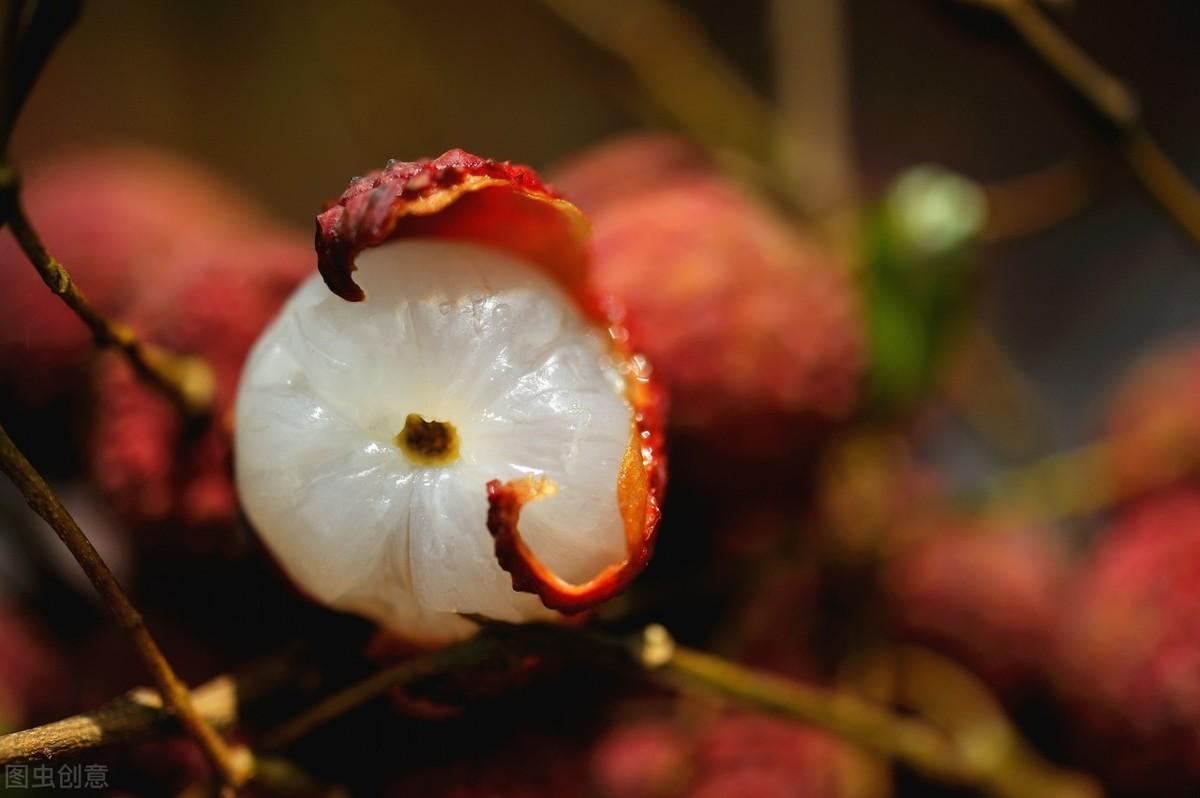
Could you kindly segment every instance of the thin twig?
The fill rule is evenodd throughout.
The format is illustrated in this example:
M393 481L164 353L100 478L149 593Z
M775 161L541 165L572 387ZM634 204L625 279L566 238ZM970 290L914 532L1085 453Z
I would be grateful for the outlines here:
M775 165L785 134L783 125L774 108L708 38L693 17L672 0L616 0L604 4L581 0L538 0L547 11L622 64L635 85L628 94L640 110L650 109L655 120L675 126L707 150L726 172L802 216L814 204L804 200L804 186L797 186Z
M226 744L198 712L185 685L174 672L144 622L93 545L45 481L19 450L4 429L0 426L0 468L15 484L31 508L44 519L68 548L102 598L111 615L130 637L137 651L164 697L166 705L197 743L223 781L235 787L245 782L250 770L236 762Z
M187 414L193 416L202 414L210 408L215 389L215 380L210 366L202 358L176 354L140 339L133 330L97 311L63 266L49 253L30 223L20 200L17 177L8 166L0 165L0 221L7 222L21 248L48 287L63 301L90 330L98 347L116 349L126 357L138 374L169 397Z
M620 60L638 80L644 93L654 104L706 146L724 149L735 149L759 162L771 156L780 129L772 108L709 41L694 19L670 0L617 0L601 4L580 0L541 0L542 6L572 28Z
M331 720L396 687L442 674L499 666L525 656L542 655L576 658L592 663L632 669L675 690L714 695L825 729L871 752L901 761L928 775L950 782L981 787L1002 798L1094 798L1098 795L1089 779L1053 768L1033 755L1007 726L1002 748L981 751L978 734L942 728L924 718L903 716L849 692L806 685L676 645L662 627L652 625L632 641L553 624L511 625L475 618L485 629L473 639L432 651L375 674L340 691L278 727L263 739L263 749L281 749ZM93 713L0 738L0 763L30 756L52 757L101 744L95 726L112 717L104 740L139 739L164 730L161 707L143 691L137 691ZM239 707L255 694L231 687L231 677L218 677L195 691L197 705L214 724L223 726L235 722Z
M830 213L852 202L857 192L857 177L851 121L851 90L847 49L846 0L823 0L819 2L797 2L793 0L773 0L768 7L778 111L785 128L775 160L791 186L798 206L815 216Z
M1032 50L1077 92L1121 134L1123 153L1134 174L1167 215L1196 245L1200 247L1200 192L1148 133L1143 124L1138 100L1130 88L1106 71L1084 51L1064 35L1031 0L961 0L991 9L1003 15Z
M508 650L490 634L480 634L469 640L448 646L408 660L391 668L381 671L330 696L271 732L262 740L262 747L267 750L279 750L331 720L393 688L443 673L471 668L502 661Z
M164 706L160 692L146 687L139 687L94 710L40 726L0 736L0 764L35 759L48 760L118 743L138 742L178 731L178 724ZM227 729L240 721L244 707L281 686L295 680L293 657L289 655L268 659L232 674L223 674L191 690L191 702L203 719L215 729Z
M952 734L920 718L902 716L845 690L832 690L805 684L754 669L696 650L678 646L661 626L651 625L633 642L622 646L616 641L587 634L592 646L612 652L623 647L627 661L643 670L650 678L685 692L707 692L821 728L869 751L900 761L927 775L952 783L978 787L1002 798L1096 798L1101 794L1090 779L1060 770L1032 756L1024 746L1015 745L986 757L966 746ZM528 628L551 639L569 636L579 638L586 634L559 627L543 626Z

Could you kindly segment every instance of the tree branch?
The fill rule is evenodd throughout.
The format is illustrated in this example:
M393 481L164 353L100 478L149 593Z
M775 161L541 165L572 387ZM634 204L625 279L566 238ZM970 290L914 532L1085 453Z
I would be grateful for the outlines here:
M52 759L118 743L138 742L178 731L178 723L164 706L161 694L151 688L139 687L92 711L40 726L0 736L0 765L32 759ZM224 730L241 721L243 708L294 679L294 658L290 655L270 658L231 675L221 675L191 690L191 701L199 715L212 727Z
M251 769L235 760L230 750L194 706L187 688L172 669L144 622L93 545L45 481L19 450L4 429L0 426L0 468L18 488L31 508L48 523L70 551L100 595L112 616L127 633L164 698L165 705L195 740L223 781L236 787L246 780Z
M331 720L395 687L415 682L435 675L504 662L510 655L510 649L494 636L483 632L464 642L453 644L405 661L393 667L381 671L330 696L294 718L286 722L264 737L261 747L267 750L280 750Z
M210 366L201 358L176 354L154 345L140 340L130 328L109 318L95 309L61 264L49 253L29 221L20 200L18 182L10 167L0 164L0 218L7 222L21 248L48 287L63 301L90 330L98 347L116 349L126 357L138 374L169 397L188 415L199 415L209 410L215 390L215 380Z
M846 207L856 198L858 181L851 120L852 99L847 48L846 0L823 0L819 2L797 2L793 0L772 0L768 7L777 103L784 130L774 159L790 184L798 206L815 217Z
M900 761L927 775L951 783L981 788L1000 798L1097 798L1100 794L1090 779L1052 767L1033 754L1001 715L962 729L946 728L921 716L902 716L847 691L810 686L676 645L664 628L655 624L631 640L550 624L513 625L475 618L485 629L474 638L427 653L377 673L330 696L263 737L263 749L282 749L320 726L391 689L441 674L502 665L525 656L544 655L575 658L591 663L631 670L678 691L714 695L823 729L873 753ZM88 714L0 737L0 764L25 758L59 756L113 742L145 739L170 729L159 695L143 688ZM192 692L195 708L214 726L225 727L236 723L241 707L288 679L288 668L280 662L254 676L218 677ZM966 673L944 673L936 678L968 680Z
M1181 170L1166 154L1144 127L1137 98L1131 89L1106 71L1084 51L1064 35L1031 0L961 0L988 8L1003 15L1032 50L1116 129L1121 134L1123 154L1134 174L1166 214L1196 245L1200 247L1200 193Z
M266 747L283 747L335 717L401 684L406 684L439 673L503 661L521 653L573 657L592 663L604 663L636 671L669 687L683 692L712 694L824 729L871 752L903 762L926 775L948 782L982 788L1001 798L1096 798L1101 794L1089 778L1059 770L1033 755L1006 723L1001 746L981 754L978 736L958 735L921 718L901 716L846 691L815 687L756 670L699 651L677 646L663 627L654 625L631 641L554 624L511 625L474 617L485 629L473 639L412 660L375 675L340 692L297 717L267 738Z

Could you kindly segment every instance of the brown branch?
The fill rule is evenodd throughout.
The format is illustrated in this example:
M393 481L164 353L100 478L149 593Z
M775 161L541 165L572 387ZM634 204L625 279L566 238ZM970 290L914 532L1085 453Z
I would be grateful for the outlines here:
M45 481L19 450L4 429L0 426L0 468L18 488L31 508L45 520L67 547L97 590L114 619L126 631L164 698L166 705L197 743L224 782L236 786L245 782L250 769L235 761L228 747L197 710L186 687L172 669L144 622L93 545Z
M18 183L15 173L7 165L0 165L0 218L7 222L21 248L48 287L62 299L91 332L98 347L117 349L126 357L139 375L168 396L188 415L199 415L210 408L215 389L215 380L210 366L201 358L176 354L139 339L129 327L109 318L95 309L61 264L49 253L29 221L20 200Z
M475 618L486 630L472 640L411 660L342 691L290 722L268 738L269 748L286 745L331 719L397 685L464 667L476 667L524 653L576 657L590 663L603 662L635 670L669 687L686 692L714 694L748 706L804 722L830 732L869 751L901 761L930 776L952 783L981 787L1002 798L1095 798L1100 794L1089 779L1058 770L1033 755L1009 726L1004 748L981 757L976 737L958 736L927 721L899 715L848 692L811 686L753 669L702 652L677 646L662 626L651 626L633 642L559 625L543 624L513 625Z
M556 625L511 625L475 618L485 629L475 638L415 657L337 692L266 735L262 748L283 748L324 724L397 686L413 683L436 675L504 664L528 655L562 656L634 670L675 690L714 695L824 729L873 753L901 761L930 776L956 784L976 786L1002 798L1096 798L1100 795L1088 778L1056 769L1036 757L1002 718L992 719L986 730L977 723L963 728L947 728L919 716L902 716L847 691L809 686L676 645L661 626L652 626L631 641ZM142 739L168 730L161 702L152 691L138 690L92 713L0 738L0 764L22 758L58 756L112 742ZM263 671L256 688L245 688L241 678L218 677L192 692L196 707L216 727L234 724L241 706L287 677L285 670Z
M0 736L0 764L35 759L51 759L118 743L140 742L178 731L178 723L165 707L160 693L150 688L140 687L94 710L40 726ZM233 674L221 675L193 689L190 694L193 706L206 723L217 729L226 729L238 723L245 706L295 679L293 656L288 655L269 659Z
M1142 123L1138 101L1131 89L1106 71L1085 52L1064 35L1031 0L961 0L985 7L1002 14L1032 50L1114 127L1122 135L1122 150L1128 164L1145 189L1167 215L1196 245L1200 247L1200 193L1149 134Z
M816 687L745 667L703 652L677 646L663 627L650 626L630 649L630 658L654 679L687 692L707 691L759 709L798 720L828 731L867 750L904 763L925 774L952 783L976 787L1001 798L1098 798L1100 789L1088 778L1058 769L1034 756L1017 738L1010 726L1005 748L990 751L984 757L974 738L963 738L920 717L904 717L849 692Z
M281 749L329 721L382 694L395 687L411 683L435 675L505 661L509 650L493 636L483 633L463 642L451 645L408 660L388 669L381 671L330 696L271 732L262 740L262 748L269 750Z
M105 316L95 309L61 264L47 250L29 221L21 204L18 176L7 163L0 162L0 226L8 223L21 248L46 284L91 331L98 347L116 349L126 357L140 376L165 393L188 415L199 415L209 410L215 391L215 381L211 368L200 358L173 354L159 347L140 341L131 329ZM4 72L0 92L0 152L5 152L18 115L39 75L61 39L77 20L81 6L80 0L43 0L29 4L14 2L10 4L4 30Z
M763 161L771 155L779 130L774 111L724 56L711 43L694 19L670 0L616 0L602 5L584 0L541 0L541 5L567 25L621 61L638 81L648 100L705 145L717 148L732 148L756 160Z
M657 121L673 125L707 150L727 173L790 210L803 214L818 202L807 202L804 186L797 186L776 164L786 131L774 108L706 36L704 31L686 10L671 0L616 0L604 4L580 0L538 0L552 16L608 54L624 67L634 85L633 90L618 92L625 101L633 101L639 111L648 109Z
M832 213L854 201L858 183L851 120L852 101L847 48L847 3L843 0L824 0L820 2L797 2L793 0L773 0L769 5L769 21L779 115L784 128L774 160L790 185L798 206L813 216Z

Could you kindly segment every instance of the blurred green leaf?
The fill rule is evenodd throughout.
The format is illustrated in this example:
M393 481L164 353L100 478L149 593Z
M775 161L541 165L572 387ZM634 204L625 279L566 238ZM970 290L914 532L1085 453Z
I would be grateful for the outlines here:
M955 336L969 306L977 240L985 223L986 209L982 191L968 179L936 166L920 166L907 171L896 180L870 218L864 236L864 291L868 315L872 389L876 405L886 409L909 408L925 393L936 374L942 357Z

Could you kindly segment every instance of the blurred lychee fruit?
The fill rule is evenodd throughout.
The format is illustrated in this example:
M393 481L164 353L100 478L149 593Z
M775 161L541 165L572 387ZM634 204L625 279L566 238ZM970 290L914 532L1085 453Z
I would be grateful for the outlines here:
M34 620L16 608L0 600L0 733L14 731L35 722L45 722L64 710L70 703L65 699L68 683L62 661L49 638Z
M1119 787L1140 795L1195 795L1200 788L1200 492L1190 489L1156 496L1126 510L1104 534L1074 589L1059 642L1060 666L1056 681L1080 725L1076 734L1084 758L1107 773Z
M119 316L138 293L169 278L179 254L262 222L258 210L233 190L197 166L168 155L142 149L105 149L61 155L32 166L23 174L22 195L27 215L51 254L62 263L95 307L105 314ZM35 406L72 393L85 384L84 364L92 351L88 330L45 284L6 230L0 236L0 267L5 289L0 295L0 386L4 395Z
M172 351L203 356L215 371L216 395L212 413L200 422L189 421L163 395L141 381L122 357L107 355L97 364L95 418L91 431L91 468L94 480L121 517L144 534L146 541L161 540L173 548L207 550L214 541L229 542L220 533L230 530L239 515L231 473L232 407L242 366L250 347L300 281L314 270L312 249L302 236L273 232L208 242L174 258L174 270L146 286L125 312L129 323L148 340Z
M1117 388L1106 415L1106 431L1109 442L1108 470L1116 498L1136 495L1171 485L1196 474L1200 466L1200 344L1190 344L1154 353L1133 369Z
M573 739L573 728L554 735L543 729L515 726L508 733L483 745L457 740L457 751L438 752L419 761L404 763L380 793L391 798L482 798L573 798L590 794L587 788L586 747L581 741Z
M726 451L755 454L787 450L793 436L846 417L855 406L864 364L862 332L854 291L845 269L829 252L788 225L766 205L755 200L677 142L638 138L614 142L578 158L558 175L554 185L569 198L577 199L593 221L593 281L600 294L609 297L625 317L634 347L646 353L669 391L674 426Z
M857 756L836 740L801 724L757 714L740 712L724 714L692 726L662 719L631 722L618 726L599 742L592 754L592 776L600 794L612 798L771 798L778 796L804 796L808 798L842 798L857 793L855 782L864 780Z
M925 528L926 537L891 561L884 576L885 597L893 631L908 640L924 644L967 665L1003 696L1013 699L1042 685L1070 578L1070 562L1054 531L1011 519L980 519L949 516Z

